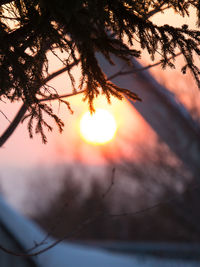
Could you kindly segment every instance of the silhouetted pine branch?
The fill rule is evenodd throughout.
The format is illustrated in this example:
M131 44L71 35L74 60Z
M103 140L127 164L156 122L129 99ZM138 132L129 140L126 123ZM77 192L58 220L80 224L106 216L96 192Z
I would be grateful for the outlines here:
M67 1L63 0L54 1L40 0L1 0L0 5L0 99L4 98L12 102L22 100L29 109L29 128L31 136L32 122L35 118L37 122L36 131L40 133L46 142L43 130L44 126L50 129L43 119L44 112L51 116L56 122L60 130L63 126L60 120L53 112L49 106L42 104L38 101L38 95L44 94L45 90L44 80L48 73L47 51L51 51L55 56L57 49L64 52L67 58L61 59L65 66L69 66L72 62L76 65L80 64L81 74L80 89L83 89L91 111L94 111L93 100L101 93L105 94L109 102L112 95L120 99L125 95L134 100L141 100L137 95L117 86L107 79L96 58L96 52L102 53L109 63L113 64L111 56L114 55L125 60L128 64L131 57L139 57L143 49L147 50L153 61L158 49L160 51L163 69L167 66L174 68L176 64L170 59L176 56L175 52L181 52L185 60L185 64L182 68L183 73L190 69L200 89L199 69L194 60L194 55L200 56L200 31L189 29L186 24L179 28L167 25L159 26L152 23L149 18L155 14L170 7L181 16L189 16L189 8L193 7L197 12L199 24L200 18L200 5L198 0L171 0L155 1L143 0L139 1L131 0L71 0ZM69 68L67 74L70 78L75 92L74 78ZM140 41L141 49L135 49L135 38ZM56 94L49 89L48 97L52 97ZM129 43L124 42L126 36Z

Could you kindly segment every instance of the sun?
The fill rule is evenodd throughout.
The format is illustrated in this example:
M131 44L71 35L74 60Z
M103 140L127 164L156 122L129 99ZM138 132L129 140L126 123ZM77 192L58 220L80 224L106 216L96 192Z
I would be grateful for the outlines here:
M80 121L80 132L83 139L87 142L92 144L99 145L104 144L112 140L116 132L117 128L116 122L114 116L108 111L104 109L96 109L95 113L91 115L88 111L82 117Z

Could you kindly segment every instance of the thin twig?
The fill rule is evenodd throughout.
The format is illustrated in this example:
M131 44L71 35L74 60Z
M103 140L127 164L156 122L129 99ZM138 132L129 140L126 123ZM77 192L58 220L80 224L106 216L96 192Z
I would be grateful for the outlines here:
M109 186L106 191L102 194L102 199L105 199L106 197L110 192L113 186L114 186L115 174L116 169L114 167L112 170L111 176L111 180Z
M13 120L8 127L0 137L0 147L2 147L14 131L17 127L24 116L28 108L28 107L25 102L21 107ZM66 67L65 67L53 73L43 80L42 84L44 84L48 82L54 78L68 70L68 69L73 67L77 64L75 62Z
M23 105L18 112L15 118L11 123L6 130L2 135L0 138L0 147L3 146L3 145L14 131L18 125L25 114L28 108L25 103ZM121 71L121 70L114 74L108 77L107 80L110 80L115 78L119 76L132 74L149 69L156 66L161 64L162 62L163 61L159 61L155 63L141 68L135 69L128 71ZM75 62L70 65L63 68L53 73L43 80L43 84L44 84L48 82L59 75L78 64ZM53 96L38 100L41 101L46 101L55 100L67 97L70 97L75 95L80 94L85 92L85 90L81 90L81 91L72 93L58 96L56 95L55 97ZM174 56L171 57L167 60L170 60L175 57L181 55L181 51L180 53L178 53Z
M175 200L180 198L180 195L175 195L175 196L167 200L148 207L140 210L131 212L115 214L107 214L102 212L98 212L93 216L85 220L80 224L79 224L77 228L69 234L70 233L68 233L61 238L57 240L56 240L46 247L38 251L31 253L27 254L23 253L18 253L14 251L8 249L0 245L0 250L2 250L7 253L15 256L26 257L32 257L37 256L45 252L54 247L63 241L70 238L74 237L87 227L89 225L90 225L96 221L103 218L110 219L116 219L120 217L132 216L136 216L145 213L143 212L148 212L153 210L156 208L161 207L170 203L174 201ZM200 187L200 184L198 183L191 188L184 191L183 195L184 193L193 191Z
M110 76L108 79L111 80L119 76L127 75L132 74L133 74L146 70L159 65L162 64L162 60L161 60L157 62L156 63L147 65L147 66L135 69L134 68L131 70L125 71L121 71L121 70ZM179 53L178 53L174 56L170 57L168 60L174 59L173 58L178 56L182 54L180 51Z
M56 220L56 222L50 230L43 239L39 242L35 243L33 247L26 250L26 253L29 253L37 248L38 248L43 245L46 245L47 243L47 241L51 234L52 236L57 226L58 227L60 225L62 217L60 215L59 219ZM115 174L116 169L114 168L112 168L111 177L111 179L108 187L104 193L102 194L101 199L104 200L110 192L113 186L114 186ZM66 201L68 202L64 204L62 209L61 212L58 213L62 214L67 206L67 209L71 203L72 199L69 200L71 201ZM101 203L97 203L96 211L97 209L99 214L101 211L97 205Z
M11 122L3 111L0 110L0 112L5 118L5 119L11 123Z
M83 91L79 91L67 94L62 95L58 95L47 97L48 98L39 99L39 102L43 102L47 101L56 100L63 98L74 96L85 92L85 90L81 90Z
M159 12L163 12L165 10L170 8L172 6L168 5L167 7L163 8L162 9L163 5L168 4L166 1L162 1L164 2L161 2L159 6L153 10L148 13L146 17L147 17L147 19L151 18L152 16Z
M132 74L134 74L151 68L160 65L162 62L163 61L159 61L153 64L150 64L144 67L135 69L134 68L131 70L127 71L123 71L121 70L112 75L107 78L107 80L111 80L119 76L127 75ZM79 94L83 93L87 90L83 90L72 93L61 95L50 96L50 97L45 98L38 100L41 102L53 100L57 100L62 98L69 97ZM171 57L167 60L170 60L182 54L181 51L174 56ZM123 67L124 69L124 66Z
M38 248L43 245L46 245L48 240L50 237L51 236L52 236L55 231L56 227L58 227L61 223L62 216L57 216L57 219L55 224L50 228L49 229L47 233L44 237L40 242L35 242L34 246L30 248L27 251L26 249L26 253L30 254L32 252L30 251L34 251L37 247ZM63 214L65 210L65 209L69 207L73 198L71 198L71 199L64 203L63 207L62 208L60 212L59 210L59 214Z

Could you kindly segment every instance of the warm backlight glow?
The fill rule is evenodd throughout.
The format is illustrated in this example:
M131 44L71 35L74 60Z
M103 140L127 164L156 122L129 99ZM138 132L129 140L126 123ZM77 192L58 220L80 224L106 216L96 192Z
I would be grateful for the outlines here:
M80 123L80 129L81 135L86 142L94 144L98 145L106 143L110 141L111 141L115 134L117 128L116 123L114 117L111 113L106 110L102 109L97 109L95 113L91 115L88 111L82 117Z

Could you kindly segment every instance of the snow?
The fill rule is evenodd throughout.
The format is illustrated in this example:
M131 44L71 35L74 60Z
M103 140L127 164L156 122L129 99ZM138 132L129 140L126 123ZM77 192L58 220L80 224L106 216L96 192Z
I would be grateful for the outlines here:
M55 267L72 266L74 267L79 266L83 266L108 267L106 266L113 267L111 266L119 267L124 265L128 267L138 266L137 262L134 258L125 256L118 256L114 254L96 249L91 249L83 246L70 244L62 242L51 249L33 258L38 265L38 266L45 267ZM24 217L10 208L1 197L0 199L0 219L3 224L5 224L8 229L11 233L20 243L25 249L25 250L33 247L35 242L39 243L46 236L45 232L40 229L37 225ZM39 250L50 244L55 240L49 238L48 244L39 247Z
M143 267L152 267L156 266L169 267L190 267L194 266L195 267L199 266L199 262L178 260L152 257L148 255L138 256L132 255L127 256L119 253L111 253L101 249L91 248L88 246L78 245L69 243L61 242L54 247L39 255L33 258L38 267L61 267L65 266L82 267ZM13 210L5 202L1 197L0 199L0 219L10 232L19 242L23 246L25 250L33 246L35 242L40 242L46 234L34 223ZM39 251L44 248L56 240L50 239L47 244L39 247Z

